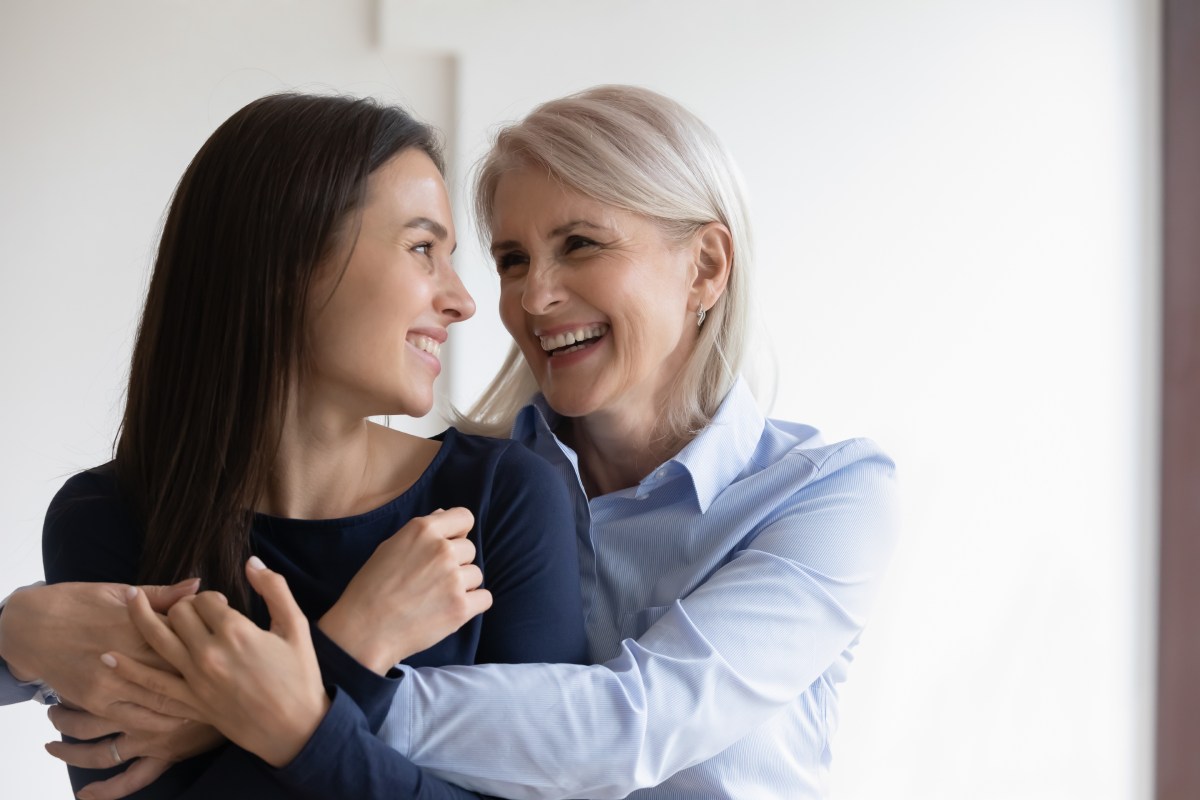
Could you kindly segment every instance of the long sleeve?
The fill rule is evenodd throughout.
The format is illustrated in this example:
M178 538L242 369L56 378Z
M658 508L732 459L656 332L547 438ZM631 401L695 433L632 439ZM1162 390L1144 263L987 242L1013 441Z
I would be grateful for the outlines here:
M624 639L616 656L600 666L526 665L419 669L406 674L380 736L435 774L476 790L514 798L620 798L712 757L754 732L799 698L814 682L840 680L891 552L895 536L892 462L871 446L854 441L840 449L830 448L804 481L784 497L760 492L755 528L697 588L664 607L644 611L660 617L636 640ZM485 753L478 750L478 741L490 743Z
M39 687L35 684L22 683L12 676L4 662L0 659L0 705L7 705L26 701L32 699L38 691Z

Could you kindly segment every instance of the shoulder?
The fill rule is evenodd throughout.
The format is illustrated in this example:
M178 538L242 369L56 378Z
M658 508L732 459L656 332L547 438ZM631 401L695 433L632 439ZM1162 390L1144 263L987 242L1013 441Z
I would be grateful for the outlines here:
M451 442L455 455L462 463L462 470L474 470L483 494L479 506L481 518L488 520L489 535L515 539L538 538L546 528L573 531L574 525L569 496L566 486L554 467L519 441L454 432Z
M877 544L893 541L898 527L898 511L895 461L877 444L868 438L854 438L828 444L815 427L773 419L767 420L754 453L728 494L729 504L760 513L759 530L772 527L804 532L804 540L809 543L827 537L844 545L854 539Z
M895 479L896 464L877 443L867 438L853 438L828 444L818 429L813 426L771 419L766 424L754 457L755 465L760 469L791 473L803 482L817 481L838 473L860 473L872 480L890 485Z
M117 484L114 462L109 463L80 472L68 478L52 499L47 514L47 525L78 512L82 508L86 508L88 512L103 510L114 512L125 510Z
M453 431L451 444L455 455L468 458L494 474L499 479L506 483L527 480L557 480L555 471L551 465L519 441L464 433L451 428L446 433Z
M891 556L899 531L899 512L894 462L877 443L862 437L826 444L812 427L804 429L808 435L797 442L774 419L768 423L758 457L765 462L751 483L758 482L757 492L769 495L752 547L768 550L798 563L816 565L827 574L880 574Z
M111 571L117 564L132 569L137 557L138 538L131 514L119 491L114 464L110 463L81 472L68 479L52 499L45 518L42 541L43 559L48 581L74 579L116 580ZM93 576L90 569L103 566L105 574Z

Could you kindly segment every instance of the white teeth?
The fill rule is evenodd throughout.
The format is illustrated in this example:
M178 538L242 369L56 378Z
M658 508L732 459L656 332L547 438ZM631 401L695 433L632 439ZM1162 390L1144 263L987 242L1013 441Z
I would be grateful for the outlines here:
M415 335L408 338L409 343L418 349L431 354L435 357L439 356L441 344L430 337Z
M607 332L608 326L603 323L558 334L554 336L540 336L539 341L544 351L551 351L601 336ZM573 352L583 346L581 345L565 352Z

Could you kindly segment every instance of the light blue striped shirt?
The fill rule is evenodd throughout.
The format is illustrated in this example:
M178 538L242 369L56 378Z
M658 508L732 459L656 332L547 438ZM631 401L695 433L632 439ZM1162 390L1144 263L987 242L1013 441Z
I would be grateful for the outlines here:
M557 418L541 400L522 410L512 435L555 465L572 492L577 520L586 623L594 665L496 665L407 670L381 735L394 747L448 780L481 792L512 798L824 798L827 794L831 738L837 726L837 693L893 547L896 532L892 462L871 442L859 439L826 446L812 427L763 419L747 386L739 380L710 425L678 454L631 488L588 500L579 481L575 454L552 434Z

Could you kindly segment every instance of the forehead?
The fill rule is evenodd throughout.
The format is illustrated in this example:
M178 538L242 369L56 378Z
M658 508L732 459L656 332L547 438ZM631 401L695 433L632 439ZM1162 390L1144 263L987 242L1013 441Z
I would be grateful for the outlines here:
M527 228L543 236L569 221L586 220L595 224L612 225L623 217L631 217L629 213L583 194L567 186L543 168L532 166L524 166L505 172L498 180L493 196L491 214L493 234L509 228Z
M409 149L399 153L370 175L368 180L364 222L373 217L380 218L399 215L424 216L437 220L447 227L451 227L449 199L443 177L430 157L418 149Z

